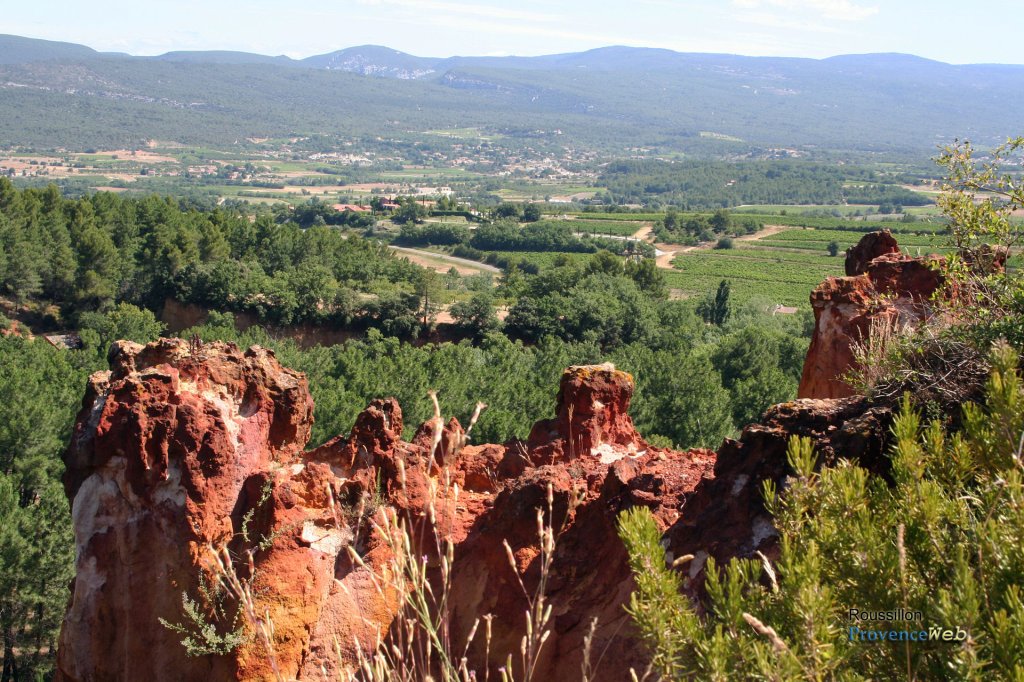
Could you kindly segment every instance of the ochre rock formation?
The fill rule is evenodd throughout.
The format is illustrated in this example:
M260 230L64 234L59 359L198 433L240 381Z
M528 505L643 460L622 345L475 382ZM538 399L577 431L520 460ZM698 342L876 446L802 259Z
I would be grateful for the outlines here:
M897 241L888 229L863 235L857 244L847 249L844 266L846 276L856 276L867 272L868 267L875 258L888 254L900 254L900 248Z
M453 643L460 650L478 617L493 614L489 657L480 632L467 653L471 668L496 679L509 652L517 662L527 603L516 572L531 591L540 577L536 513L549 507L558 538L546 594L552 609L551 630L535 680L579 679L585 636L596 618L592 649L599 680L622 680L647 663L623 608L634 585L615 526L618 512L638 504L650 508L665 531L667 559L692 552L687 576L698 579L708 556L721 560L773 551L775 531L761 501L761 481L785 477L787 441L794 434L813 436L825 461L857 453L866 466L884 472L883 442L891 421L889 412L858 398L827 401L803 400L777 406L719 450L675 451L652 447L637 433L628 415L633 378L609 365L572 367L563 374L555 418L536 423L527 441L472 445L458 420L429 419L405 442L401 409L394 399L374 400L358 417L351 432L304 453L314 408L303 375L281 367L269 350L163 339L144 347L122 341L111 350L111 370L92 377L66 458L66 487L74 518L77 576L60 639L57 677L62 680L164 680L337 679L356 659L356 643L366 651L391 629L399 602L395 591L374 581L395 558L385 537L371 525L390 510L403 519L436 580L439 562L437 538L452 540L454 555L448 616ZM223 547L240 582L250 584L255 614L273 625L272 652L248 625L242 645L227 652L188 656L179 635L159 622L186 624L182 594L197 602L204 618L217 598L214 552ZM238 602L221 594L223 612L233 614ZM511 565L503 542L508 542L517 571ZM687 586L698 597L699 579Z
M830 277L813 291L810 298L815 318L815 328L805 361L798 394L799 398L840 398L854 395L854 390L843 377L855 366L853 345L867 341L873 325L894 330L926 320L933 312L931 297L944 283L938 267L938 257L912 257L901 254L895 240L888 231L868 233L846 254L846 277Z

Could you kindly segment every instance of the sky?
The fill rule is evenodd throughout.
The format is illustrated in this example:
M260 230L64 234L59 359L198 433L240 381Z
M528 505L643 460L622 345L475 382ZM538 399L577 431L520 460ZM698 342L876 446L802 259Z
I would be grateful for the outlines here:
M533 55L575 52L610 45L665 48L683 52L718 52L757 56L821 57L870 52L902 52L951 63L1024 63L1024 43L1018 34L1024 22L1024 0L737 0L631 0L624 2L569 0L287 0L36 0L29 2L8 0L0 18L0 33L85 44L98 50L149 56L175 50L237 50L298 58L364 44L383 45L419 56L486 55Z

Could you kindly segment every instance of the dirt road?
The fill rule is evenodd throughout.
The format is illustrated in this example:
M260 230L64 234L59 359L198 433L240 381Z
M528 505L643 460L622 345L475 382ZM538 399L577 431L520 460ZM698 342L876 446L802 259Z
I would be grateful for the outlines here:
M481 272L500 273L500 269L494 266L467 259L456 257L446 254L404 247L389 245L393 249L409 259L413 263L444 273L453 267L462 275L473 275Z
M699 250L709 250L714 248L716 241L708 241L692 246L684 246L654 243L657 255L655 261L657 266L666 269L673 269L672 262L677 254L691 252ZM734 237L733 241L754 241L791 229L800 229L789 226L775 225L766 225L760 230L751 234ZM633 235L638 238L645 238L652 234L652 226L644 226Z

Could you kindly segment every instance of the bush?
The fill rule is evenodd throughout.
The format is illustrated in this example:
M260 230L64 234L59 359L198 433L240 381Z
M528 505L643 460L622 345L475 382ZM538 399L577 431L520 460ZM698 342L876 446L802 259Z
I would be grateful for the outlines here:
M910 679L1020 679L1024 671L1024 554L1024 483L1017 450L1024 425L1024 386L1016 371L1018 356L1005 344L994 350L986 405L965 405L962 432L949 435L938 421L925 426L907 398L894 424L890 484L848 460L819 471L810 440L794 438L787 456L792 473L783 492L769 481L764 484L765 503L779 533L777 560L733 559L723 568L708 559L704 586L708 598L702 615L680 592L682 578L666 563L657 524L646 509L635 509L620 516L620 529L637 585L628 609L651 653L655 672L668 679L892 679L896 671ZM878 641L879 631L946 632L949 641ZM850 620L849 609L881 613L901 609L921 617L887 622Z
M962 325L967 337L982 345L1002 336L1019 349L1024 347L1024 280L1021 271L1005 272L992 265L1019 244L1022 234L1020 225L1013 217L1013 213L1024 208L1024 184L1004 169L1024 162L1024 136L1009 141L986 155L987 159L982 165L973 160L973 149L969 143L959 143L945 149L938 161L948 172L938 204L949 221L949 241L954 253L947 257L944 269L953 315Z
M729 237L723 237L718 239L714 248L717 249L730 249L734 248L733 238Z

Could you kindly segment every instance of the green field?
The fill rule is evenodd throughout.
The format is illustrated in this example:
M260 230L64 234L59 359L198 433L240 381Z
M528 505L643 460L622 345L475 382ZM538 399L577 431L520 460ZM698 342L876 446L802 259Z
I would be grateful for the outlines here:
M631 236L643 227L643 222L631 222L617 221L595 220L579 218L567 221L563 221L551 220L551 222L564 222L575 232L600 235L627 236Z
M406 168L399 171L380 171L379 176L380 181L385 182L400 180L423 180L428 178L470 180L483 178L482 175L468 171L462 168Z
M697 251L681 254L673 260L674 270L665 272L669 287L689 298L701 298L709 292L715 290L723 279L730 281L733 299L740 302L756 298L765 299L769 302L804 308L809 308L808 298L811 291L828 276L839 276L843 274L843 258L806 253L738 248L718 251Z
M825 204L790 205L784 204L748 204L735 207L732 211L739 213L778 214L792 215L815 214L823 212L836 212L845 216L853 216L859 213L863 215L878 208L876 204L851 204L847 205Z
M841 252L857 243L863 235L860 233L836 230L818 229L798 229L794 230L786 230L746 244L757 249L798 249L825 252L828 244L833 241L837 242ZM918 253L941 252L945 249L945 235L939 234L901 234L896 236L898 243L905 251L914 255Z

